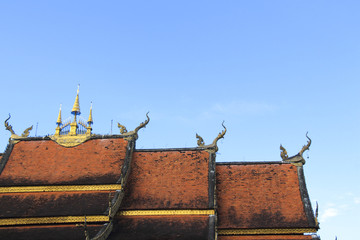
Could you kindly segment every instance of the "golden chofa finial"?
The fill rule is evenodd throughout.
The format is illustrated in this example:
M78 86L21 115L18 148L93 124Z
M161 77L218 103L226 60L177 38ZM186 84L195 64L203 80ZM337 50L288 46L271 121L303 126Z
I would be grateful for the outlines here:
M18 142L18 140L25 138L29 136L31 129L32 131L33 126L29 127L26 129L24 131L21 135L22 136L18 136L13 130L12 127L8 122L11 117L10 113L9 116L5 121L4 123L6 130L7 130L11 132L10 142L12 140L13 144L14 143Z
M138 132L141 128L145 128L147 124L148 124L150 120L149 115L148 117L149 112L146 113L146 118L147 118L144 122L140 123L141 124L132 131L128 132L125 126L124 126L119 123L118 124L119 129L120 127L120 131L121 135L125 137L125 139L131 140L132 139L138 139Z
M206 145L202 137L200 136L196 133L196 138L198 139L197 141L198 147L204 148L205 150L211 153L215 153L219 150L218 149L217 143L219 139L224 138L225 133L226 135L227 130L224 124L224 120L222 123L222 125L224 129L223 131L219 133L217 137L213 140L212 144Z
M307 144L303 146L299 153L291 157L289 157L285 148L281 145L280 146L281 153L280 154L281 157L284 162L288 162L296 166L302 166L305 164L305 160L302 155L307 149L308 151L311 144L311 140L308 136L308 133L306 133L306 137L308 140Z

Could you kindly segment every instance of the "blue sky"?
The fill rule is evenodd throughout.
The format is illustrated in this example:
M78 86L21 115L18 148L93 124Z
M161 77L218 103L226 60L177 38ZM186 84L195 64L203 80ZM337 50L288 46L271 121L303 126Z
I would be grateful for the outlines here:
M4 121L11 112L10 122L18 135L31 124L35 127L30 136L53 134L60 103L63 105L63 119L69 117L79 83L82 117L87 119L91 100L93 104L94 133L110 134L113 119L113 133L118 132L117 121L133 130L144 118L149 110L151 120L146 129L142 130L136 148L187 147L196 146L196 132L209 144L222 129L221 123L224 119L228 130L225 139L219 141L218 161L280 161L280 142L287 148L289 155L296 154L306 142L305 134L308 130L313 141L305 167L306 180L312 202L318 201L320 208L321 239L354 239L359 225L360 205L359 147L360 139L360 45L359 16L360 4L355 1L260 1L176 1L29 1L0 1L0 8L0 116ZM0 131L0 148L5 149L10 135L3 127Z

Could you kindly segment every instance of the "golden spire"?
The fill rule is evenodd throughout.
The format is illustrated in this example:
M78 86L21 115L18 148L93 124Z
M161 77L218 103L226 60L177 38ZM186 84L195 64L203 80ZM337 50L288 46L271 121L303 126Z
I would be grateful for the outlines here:
M92 112L92 103L91 101L90 114L89 112L89 117L87 122L89 126L93 123Z
M70 130L69 135L72 136L77 135L78 124L76 118L77 115L80 115L79 95L79 86L81 85L78 85L77 94L73 107L71 113L74 114L74 120L70 125Z
M77 94L73 107L71 113L75 115L80 115L80 111L79 98L79 86L81 85L78 85Z
M62 105L60 103L60 107L58 116L56 124L59 126L62 122L61 117L61 109Z

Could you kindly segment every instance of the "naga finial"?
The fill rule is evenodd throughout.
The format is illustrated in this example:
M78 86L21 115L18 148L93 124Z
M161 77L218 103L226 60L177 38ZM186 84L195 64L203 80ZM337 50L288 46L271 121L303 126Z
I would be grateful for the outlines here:
M205 144L203 138L196 133L196 137L198 140L197 139L197 144L199 147L203 147Z
M27 128L28 129L25 129L21 136L22 137L28 137L30 133L30 132L33 128L33 124L32 126Z
M9 112L9 117L6 119L4 123L6 130L10 131L12 135L15 135L15 132L13 130L11 125L7 123L9 122L8 121L11 117L10 113Z
M212 152L217 152L218 150L218 148L217 143L219 139L224 138L224 136L227 131L227 130L224 124L224 120L222 123L224 130L218 134L218 135L210 145L205 145L205 143L202 137L197 134L196 133L196 138L198 138L197 143L198 146L201 147L205 148L207 151Z
M280 144L280 149L281 151L280 155L283 160L287 159L288 157L288 155L286 149L281 145Z
M224 129L223 131L218 134L218 135L214 140L212 144L216 144L218 140L224 138L225 133L226 135L227 130L224 124L224 120L222 123L222 125Z
M308 132L307 131L306 136L308 139L308 140L307 144L303 146L299 153L291 157L288 157L286 149L281 145L280 146L281 153L280 155L283 160L284 161L289 162L295 165L296 166L301 166L305 164L305 161L302 155L307 149L308 151L311 144L311 140L308 136Z
M142 121L138 127L137 127L132 131L128 132L125 126L124 126L119 123L118 124L118 128L120 128L120 133L127 138L132 138L137 139L138 137L138 132L141 128L145 128L147 124L148 124L150 120L149 115L148 117L149 112L146 113L146 118L147 118L143 123Z
M311 144L311 140L308 136L308 132L307 131L306 136L308 139L307 145L304 145L302 149L300 150L299 154L302 155L307 149L308 151Z
M120 128L120 133L123 134L128 132L125 126L120 124L119 122L118 124L118 128Z
M145 128L147 124L148 124L150 120L149 115L148 117L149 112L146 113L146 118L147 118L144 122L140 123L140 124L137 128L136 127L134 131L135 131L136 134L141 128Z
M10 113L9 112L9 117L5 120L4 124L6 129L7 130L11 132L11 135L10 140L16 140L12 142L16 143L19 140L23 138L24 138L28 137L31 130L32 130L33 126L30 127L25 130L21 135L22 136L18 136L17 133L16 135L13 129L12 130L12 126L8 123L8 121L11 117Z

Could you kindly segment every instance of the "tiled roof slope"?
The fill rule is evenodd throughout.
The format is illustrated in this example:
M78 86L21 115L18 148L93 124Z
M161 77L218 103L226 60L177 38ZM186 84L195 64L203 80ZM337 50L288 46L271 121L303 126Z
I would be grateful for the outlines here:
M9 147L0 163L3 167L0 176L0 226L0 236L16 239L85 239L84 228L77 224L84 224L86 215L88 220L87 229L90 236L94 236L106 227L105 223L110 221L109 203L111 199L113 204L120 201L119 194L125 180L120 181L122 174L127 173L126 164L129 160L134 147L133 143L118 137L96 137L69 149L47 139L30 139L21 141ZM117 210L115 205L110 206Z
M128 187L126 190L126 199L123 200L122 209L126 210L147 209L209 209L209 153L204 151L156 151L150 152L134 151L131 172L128 181Z
M84 230L83 228L73 224L71 225L45 225L21 226L1 227L0 232L0 239L28 240L30 239L39 240L74 240L85 239ZM88 224L87 229L90 236L94 236L98 232L100 231L103 226L102 224Z
M160 240L167 239L165 240L180 239L189 239L204 240L213 239L214 235L210 230L210 225L212 224L209 220L209 216L187 216L182 215L178 216L145 216L141 217L133 216L125 216L118 219L116 223L112 234L110 235L109 240L122 239L133 240L131 239L152 240Z
M215 215L214 196L215 186L214 181L215 177L214 173L215 169L215 154L210 153L203 150L195 149L170 150L163 149L159 150L140 150L134 151L131 172L128 181L128 186L125 193L125 197L120 212L134 212L134 216L118 216L114 226L114 230L109 239L199 239L210 240L215 238ZM137 210L149 210L150 214L146 215L138 214ZM213 213L198 213L202 211L209 211ZM190 214L181 215L183 210ZM171 213L165 211L169 210L175 210Z
M120 138L112 139L96 139L90 140L76 147L68 148L59 145L51 140L29 141L22 141L14 145L13 149L0 176L0 186L6 186L45 185L49 184L53 185L70 184L99 184L114 183L119 179L119 175L126 152L127 141Z
M312 212L311 206L306 201L307 191L303 180L302 167L297 167L288 163L275 163L263 162L261 163L218 164L216 167L217 176L218 222L218 229L235 229L268 228L314 228L316 227Z

